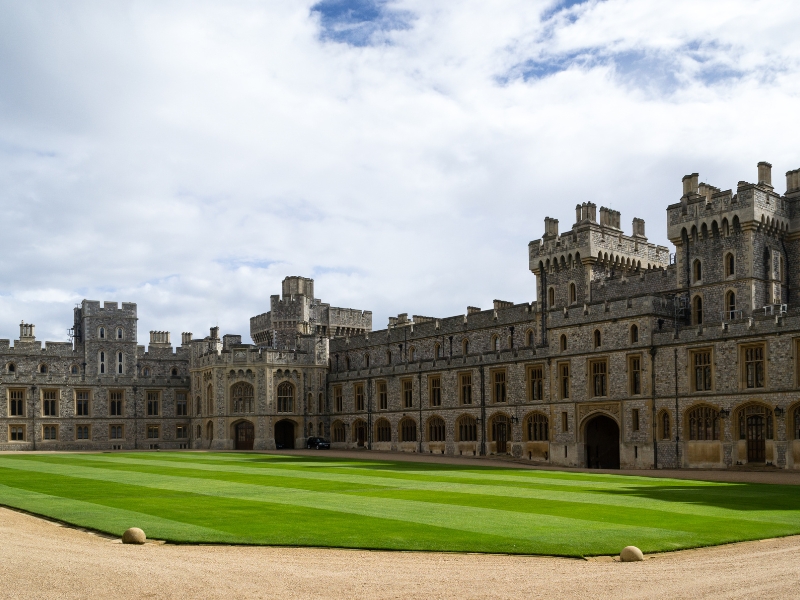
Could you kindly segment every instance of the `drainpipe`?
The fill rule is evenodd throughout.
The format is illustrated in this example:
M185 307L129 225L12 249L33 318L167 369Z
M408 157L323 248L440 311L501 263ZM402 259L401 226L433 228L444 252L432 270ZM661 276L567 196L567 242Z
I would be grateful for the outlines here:
M422 441L424 434L424 426L422 420L422 397L421 374L421 362L420 364L420 370L418 373L418 388L419 410L419 417L420 429L418 439L418 453L421 453L422 449Z
M654 345L650 347L651 365L651 393L652 411L654 456L654 469L658 469L658 435L657 431L658 425L657 420L656 397L655 359L657 351L657 347Z
M485 398L485 374L483 365L479 366L481 385L481 427L482 431L481 436L481 441L480 456L486 456L486 421Z
M33 445L33 450L36 451L36 392L37 388L34 384L31 388L31 394L32 408L31 413L32 423L31 434L31 438Z
M680 423L679 419L680 415L679 413L678 380L678 374L677 359L678 351L676 347L674 350L674 367L675 389L675 410L676 416L675 420L676 434L676 468L680 468Z
M367 400L368 422L367 442L368 446L368 450L372 450L372 442L373 438L372 423L372 379L368 377L367 382Z

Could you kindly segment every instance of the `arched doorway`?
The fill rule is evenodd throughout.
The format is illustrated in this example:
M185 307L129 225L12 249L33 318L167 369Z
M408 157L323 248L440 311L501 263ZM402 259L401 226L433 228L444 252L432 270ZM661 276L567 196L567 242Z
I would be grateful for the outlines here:
M506 415L500 414L495 417L492 422L492 437L496 444L496 453L501 454L505 454L507 451L507 445L509 430L510 429L508 419Z
M275 443L277 449L294 449L295 445L295 423L290 420L281 420L275 424Z
M366 442L367 432L366 424L362 421L356 421L353 426L353 436L356 443L358 447L364 447Z
M254 427L252 423L248 421L243 421L235 425L235 450L252 450L254 442Z
M213 436L214 431L213 424L210 420L207 424L206 429L206 435L208 442L208 447L211 448L211 443L212 445L214 434Z
M611 469L620 469L619 429L617 423L610 417L599 414L586 423L585 430L586 466L590 468Z

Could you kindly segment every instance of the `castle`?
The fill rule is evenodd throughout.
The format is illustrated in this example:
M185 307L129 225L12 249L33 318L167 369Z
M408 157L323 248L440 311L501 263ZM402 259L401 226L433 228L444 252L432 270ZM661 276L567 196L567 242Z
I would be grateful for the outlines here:
M331 307L314 297L313 279L287 277L281 295L270 298L270 311L250 319L252 345L214 329L202 340L184 332L179 348L172 348L169 332L151 331L149 348L137 345L137 305L86 301L75 308L72 343L36 342L33 325L22 323L17 341L0 340L1 392L7 399L5 414L0 410L0 450L256 449L293 448L315 435L331 438L333 447L477 456L502 454L539 464L609 468L733 467L750 464L800 469L800 169L786 173L786 194L774 192L770 163L758 163L756 183L739 182L735 192L700 183L697 173L684 177L681 200L667 207L667 233L676 251L647 242L644 220L634 219L631 235L622 232L619 213L587 202L577 205L574 225L561 234L557 219L546 218L544 236L528 245L529 266L536 278L538 296L534 302L517 304L498 300L487 310L467 306L466 314L446 318L400 315L375 332L369 311Z

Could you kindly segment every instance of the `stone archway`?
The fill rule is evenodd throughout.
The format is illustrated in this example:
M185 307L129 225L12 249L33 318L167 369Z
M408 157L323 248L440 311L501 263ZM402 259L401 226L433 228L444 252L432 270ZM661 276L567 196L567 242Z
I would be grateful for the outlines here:
M584 434L586 458L586 464L587 468L620 469L620 432L619 427L615 420L608 416L600 414L589 419L584 426Z
M294 421L286 419L276 422L274 429L276 449L295 449L295 429L296 425Z
M241 421L234 426L234 432L235 450L252 450L253 448L255 433L253 424L249 421Z
M208 442L208 446L210 449L214 438L214 429L213 422L209 421L206 426L206 435Z

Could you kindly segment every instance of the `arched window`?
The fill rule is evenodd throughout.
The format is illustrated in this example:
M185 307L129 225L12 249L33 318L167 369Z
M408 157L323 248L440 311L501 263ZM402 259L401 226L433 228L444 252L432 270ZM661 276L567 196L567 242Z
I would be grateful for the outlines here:
M441 345L437 342L434 346L434 355L437 359L442 357Z
M124 356L123 352L118 352L117 355L117 373L119 374L123 374L124 372Z
M105 354L102 350L99 354L99 373L101 374L105 374L106 372L105 358Z
M333 442L345 442L346 437L344 424L340 421L336 421L331 427L332 439Z
M577 302L577 298L576 287L575 283L570 283L569 288L569 292L570 304L574 304Z
M555 289L551 287L548 292L548 308L552 308L554 306L555 302Z
M707 406L700 406L691 410L688 414L689 440L719 440L719 417L717 409Z
M149 377L151 373L149 367L144 367L142 370L142 375L145 377Z
M207 406L207 414L211 416L214 412L214 400L213 387L210 383L207 388L207 394L206 398Z
M48 370L48 368L46 364L41 364L39 367L39 373L42 374L46 374Z
M322 414L324 411L324 398L322 393L319 393L318 398L318 413Z
M244 382L239 382L232 387L231 392L232 411L235 413L250 413L254 412L254 389L252 385Z
M732 320L735 319L736 303L736 297L734 291L727 291L725 299L725 306L726 314L727 318Z
M468 415L463 415L458 421L458 441L465 442L473 442L477 441L477 423L476 419Z
M696 259L693 264L693 274L694 282L700 282L702 279L702 265L700 260Z
M730 277L735 275L735 258L733 253L729 253L725 255L725 273L726 277Z
M738 412L738 431L740 440L746 440L749 427L761 432L758 438L762 437L768 440L774 439L774 430L773 411L765 406L757 404L751 404L741 408Z
M345 368L348 372L351 368L351 365L349 356L346 356L345 359Z
M529 347L534 345L534 334L533 330L529 329L528 331L527 329L525 336L525 340L526 346L530 346Z
M527 435L527 441L549 441L549 423L546 415L539 413L535 413L527 418L525 428Z
M494 351L499 351L500 347L499 346L499 336L495 335L494 335L491 340L491 349Z
M201 425L198 424L197 427L197 439L200 439L202 436L202 429Z
M566 351L567 349L567 339L566 335L562 334L560 337L560 350L562 351Z
M177 368L172 368L171 371L171 375L172 377L176 377L178 376L178 372Z
M671 440L671 433L670 414L665 410L662 414L661 423L662 433L661 438L664 440Z
M99 339L105 339L105 329L104 327L100 327L98 331L98 335Z
M79 369L78 365L72 365L70 369L71 374L74 375L78 375L79 373Z
M14 363L9 363L7 366L7 371L10 373L15 373L16 371L16 367Z
M119 327L121 328L117 328L116 332L116 336L118 340L120 340L124 339L124 332L123 328Z
M401 421L399 426L400 434L400 442L417 442L417 426L414 420L406 418Z
M379 442L391 442L391 426L388 420L384 419L379 419L376 423L375 427L376 441Z
M693 303L693 320L695 325L701 325L703 322L703 305L702 296L699 295L694 298Z
M202 410L201 396L197 396L196 399L196 412L195 416L201 416ZM200 434L198 434L199 438Z
M601 333L599 330L595 330L594 333L594 346L595 348L599 348L601 346L602 342Z
M370 366L370 356L369 354L365 354L364 357L364 362L365 368L369 368Z
M639 339L639 333L638 326L635 324L631 326L630 331L630 339L631 343L638 343Z
M462 352L463 356L467 356L469 353L469 340L465 338L462 342Z
M278 412L286 413L293 412L294 391L294 387L291 383L283 382L278 386L277 395Z
M386 353L386 366L391 365L392 359L392 355L390 350L387 350Z
M428 442L445 442L445 423L443 419L439 417L432 417L428 423Z
M416 348L412 346L409 349L409 360L413 362L414 361L416 360Z

